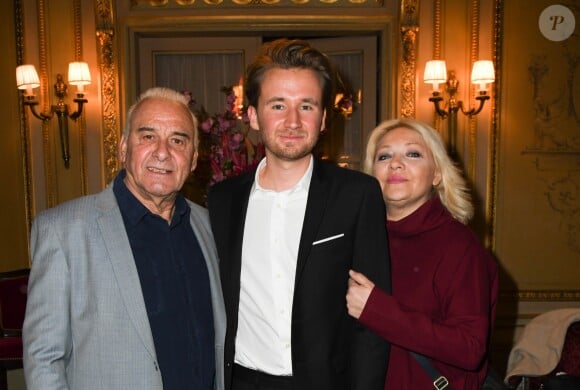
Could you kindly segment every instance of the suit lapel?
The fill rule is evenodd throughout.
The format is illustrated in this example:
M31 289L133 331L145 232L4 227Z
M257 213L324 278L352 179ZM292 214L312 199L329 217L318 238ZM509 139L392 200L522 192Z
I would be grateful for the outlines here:
M190 224L200 246L203 255L207 265L209 269L212 264L211 259L217 255L212 250L210 253L210 248L207 243L214 239L209 234L206 229L203 225L202 221L202 217L194 210L192 205L190 203Z
M106 247L123 303L138 334L152 358L156 360L154 344L137 270L122 217L117 205L111 186L103 193L100 204L102 213L97 220ZM111 301L112 306L119 303Z
M314 164L312 177L309 190L302 231L298 254L295 283L295 287L297 287L302 272L312 249L312 244L315 240L325 212L326 201L328 194L328 187L329 183L324 171L322 164L318 160L314 159Z
M228 235L231 239L231 256L230 254L231 285L236 286L235 290L238 296L236 301L239 300L241 265L243 238L245 222L250 193L254 179L254 175L247 175L248 180L243 181L241 186L236 187L240 190L232 193L230 214L232 223L229 225L231 230Z
M216 340L222 340L225 334L225 309L223 305L221 284L219 277L218 261L217 260L218 256L215 247L212 245L213 241L213 237L210 232L209 220L206 220L206 215L202 215L193 203L189 202L190 206L190 223L194 233L201 248L206 264L211 289L212 307Z

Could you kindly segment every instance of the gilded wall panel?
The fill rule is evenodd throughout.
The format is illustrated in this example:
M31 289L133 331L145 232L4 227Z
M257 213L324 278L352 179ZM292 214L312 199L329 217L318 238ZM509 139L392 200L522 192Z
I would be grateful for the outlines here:
M555 38L550 35L566 29L566 23L572 22L570 15L577 21L580 16L577 7L563 5L562 9L547 11L552 2L536 1L523 8L505 0L501 8L503 20L521 20L529 23L502 23L498 59L500 70L498 110L496 114L496 164L493 177L495 192L493 250L505 269L504 285L511 285L519 300L578 300L580 296L580 180L580 79L580 39L576 33ZM546 11L548 25L542 28L542 15Z

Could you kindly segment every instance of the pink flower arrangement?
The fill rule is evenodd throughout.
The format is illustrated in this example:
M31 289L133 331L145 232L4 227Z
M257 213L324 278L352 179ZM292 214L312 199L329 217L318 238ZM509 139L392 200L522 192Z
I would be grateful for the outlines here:
M264 147L262 143L253 144L247 136L249 129L249 121L245 110L236 107L236 103L241 97L237 97L232 87L226 87L221 90L226 94L226 106L224 112L211 115L202 107L196 110L196 102L190 92L185 91L184 94L190 98L190 107L196 114L199 121L200 139L200 163L208 159L211 170L211 176L208 182L208 187L227 178L233 177L256 167L264 155Z

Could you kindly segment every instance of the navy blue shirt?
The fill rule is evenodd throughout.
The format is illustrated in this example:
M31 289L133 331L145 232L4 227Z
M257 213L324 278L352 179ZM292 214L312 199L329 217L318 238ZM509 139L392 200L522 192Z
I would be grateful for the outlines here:
M213 317L209 279L205 261L199 244L190 224L190 209L184 197L180 193L176 198L174 211L171 223L152 213L128 190L124 182L126 173L123 169L115 179L113 190L120 208L137 268L163 382L164 390L209 389L213 388L215 370Z

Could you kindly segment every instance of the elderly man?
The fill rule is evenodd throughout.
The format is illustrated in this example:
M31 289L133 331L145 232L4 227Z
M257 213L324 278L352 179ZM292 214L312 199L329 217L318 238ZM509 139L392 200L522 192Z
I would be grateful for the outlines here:
M196 168L198 139L196 118L187 107L187 100L178 92L165 88L154 88L145 92L128 111L126 127L119 146L120 159L125 167L107 188L98 194L77 199L41 213L35 219L31 235L32 264L24 329L24 369L27 389L138 389L223 389L223 340L225 336L225 317L218 272L217 255L206 210L186 200L179 192L187 177Z

